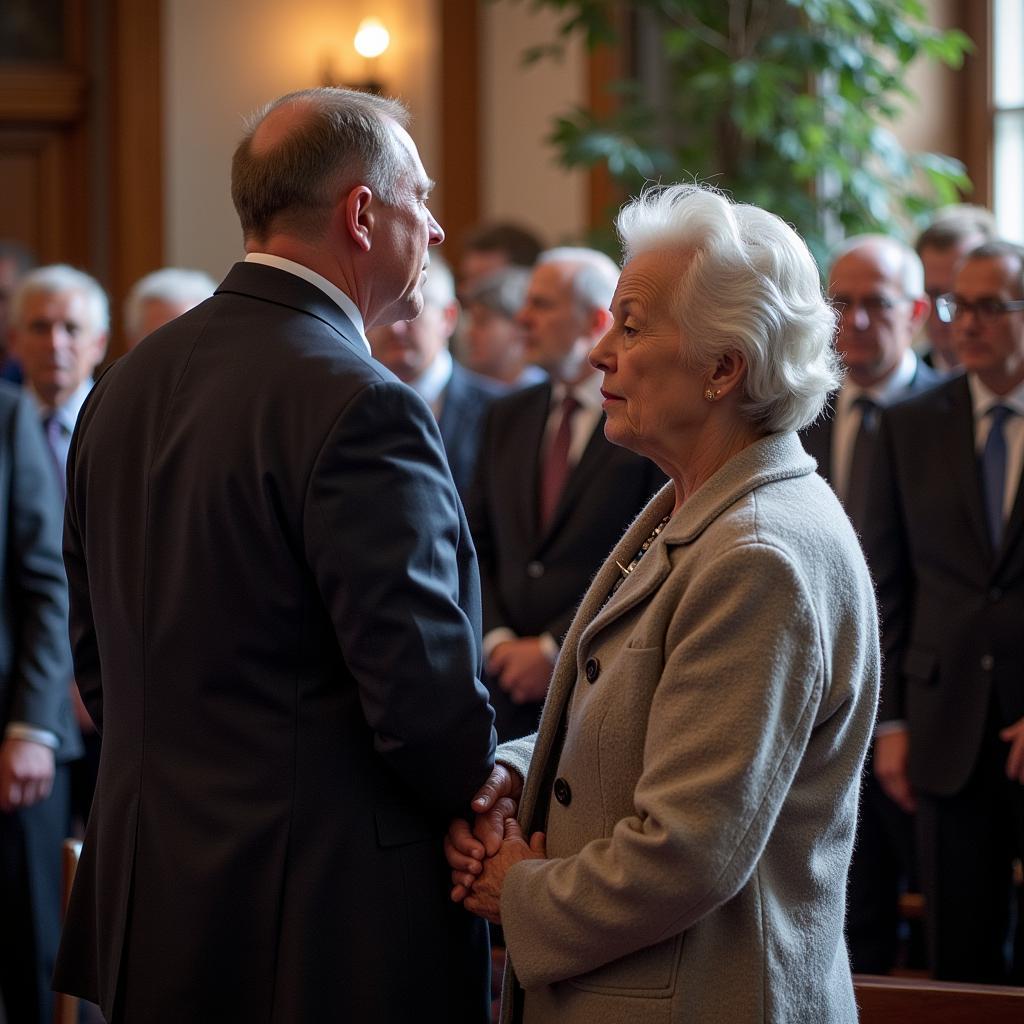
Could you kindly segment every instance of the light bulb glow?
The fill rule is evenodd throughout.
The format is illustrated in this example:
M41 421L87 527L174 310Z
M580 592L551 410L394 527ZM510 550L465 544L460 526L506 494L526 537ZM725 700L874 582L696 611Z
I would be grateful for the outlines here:
M390 34L382 22L374 17L367 17L359 25L354 40L354 46L356 50L362 57L370 59L378 57L388 48L390 41Z

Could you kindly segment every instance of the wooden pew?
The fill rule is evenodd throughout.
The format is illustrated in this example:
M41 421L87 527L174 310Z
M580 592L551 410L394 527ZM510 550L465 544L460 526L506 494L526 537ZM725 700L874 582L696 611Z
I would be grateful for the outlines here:
M965 984L917 979L854 975L855 995L860 1014L860 1024L1022 1024L1024 1020L1024 988Z
M63 877L62 882L62 910L66 912L72 886L83 842L76 839L65 839L62 854ZM77 1024L78 1020L79 999L63 993L55 993L54 1016L55 1024Z

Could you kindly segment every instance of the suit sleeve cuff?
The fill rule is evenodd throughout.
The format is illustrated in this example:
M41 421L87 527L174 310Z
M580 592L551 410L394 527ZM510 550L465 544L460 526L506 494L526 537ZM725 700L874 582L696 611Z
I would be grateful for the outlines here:
M553 665L558 659L560 648L557 642L551 633L545 631L538 639L541 649L547 656Z
M25 723L9 722L5 729L4 735L6 739L14 739L38 743L54 750L58 749L60 745L57 735L47 730L34 727Z
M489 631L483 638L482 645L483 655L485 662L489 659L495 648L502 643L513 640L518 639L517 634L507 627L498 627Z

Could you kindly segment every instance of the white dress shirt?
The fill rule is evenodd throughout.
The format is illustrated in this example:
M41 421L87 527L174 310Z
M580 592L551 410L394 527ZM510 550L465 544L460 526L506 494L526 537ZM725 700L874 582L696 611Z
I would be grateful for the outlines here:
M1015 414L1006 419L1003 430L1007 446L1007 458L1003 508L1003 522L1007 521L1012 510L1020 483L1024 456L1024 382L1006 395L1000 396L991 391L973 374L968 374L968 381L972 402L975 426L975 447L979 457L983 451L991 425L991 419L987 414L995 404L1005 406Z
M831 478L835 491L845 500L847 493L854 445L861 423L862 409L854 404L859 397L867 397L881 408L896 399L899 395L913 380L917 371L918 359L914 352L908 349L892 374L868 388L861 388L847 378L837 397L832 437L831 463L832 469Z

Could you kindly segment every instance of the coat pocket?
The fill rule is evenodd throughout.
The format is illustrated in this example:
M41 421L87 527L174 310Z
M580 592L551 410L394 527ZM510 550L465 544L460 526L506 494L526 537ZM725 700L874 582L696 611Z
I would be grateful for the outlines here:
M569 980L568 984L585 991L651 998L668 998L674 994L682 945L684 938L682 933L658 944L627 955L585 974Z

